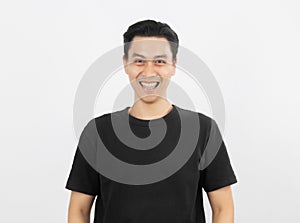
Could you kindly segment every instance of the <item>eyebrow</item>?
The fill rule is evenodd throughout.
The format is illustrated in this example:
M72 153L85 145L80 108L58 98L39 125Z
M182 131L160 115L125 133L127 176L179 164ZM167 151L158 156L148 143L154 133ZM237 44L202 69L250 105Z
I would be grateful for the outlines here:
M153 59L158 58L167 58L167 55L165 54L161 54L163 55L157 55L153 57ZM145 56L137 53L133 53L132 56L132 57L136 57L147 58Z

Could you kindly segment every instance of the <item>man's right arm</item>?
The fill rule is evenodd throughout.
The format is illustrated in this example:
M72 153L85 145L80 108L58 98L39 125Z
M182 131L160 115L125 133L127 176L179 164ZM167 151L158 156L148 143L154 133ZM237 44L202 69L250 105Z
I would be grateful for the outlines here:
M71 193L68 211L68 223L90 223L90 214L92 205L95 198L95 196L90 195L78 192L72 191Z

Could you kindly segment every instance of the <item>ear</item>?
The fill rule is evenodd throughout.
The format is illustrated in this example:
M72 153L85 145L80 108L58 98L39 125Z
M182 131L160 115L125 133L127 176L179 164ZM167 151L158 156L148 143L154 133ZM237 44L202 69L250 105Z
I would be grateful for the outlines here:
M124 54L122 60L123 58L123 66L126 74L128 74L128 69L127 62L128 62Z
M177 63L177 58L173 60L172 67L172 76L175 75Z

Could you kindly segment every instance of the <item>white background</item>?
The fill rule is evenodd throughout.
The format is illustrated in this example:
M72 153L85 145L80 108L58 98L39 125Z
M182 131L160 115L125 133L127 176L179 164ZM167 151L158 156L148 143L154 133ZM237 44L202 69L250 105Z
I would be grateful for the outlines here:
M252 223L257 222L298 222L300 180L299 175L300 96L299 92L300 26L299 4L296 0L202 1L122 1L118 2L98 1L32 1L19 1L0 2L0 60L1 138L0 177L1 181L0 200L0 222L11 223L39 223L66 222L70 191L64 189L77 143L73 128L73 106L75 93L81 78L90 65L102 54L122 44L122 35L130 24L143 19L153 19L167 23L178 33L181 45L193 51L205 62L217 79L224 97L226 109L226 123L224 136L233 166L239 182L232 187L234 197L236 222ZM109 91L106 97L99 98L96 115L109 111ZM198 111L207 111L206 105L195 101ZM210 220L210 208L206 198L205 202L208 223ZM120 81L127 81L126 76L120 72Z

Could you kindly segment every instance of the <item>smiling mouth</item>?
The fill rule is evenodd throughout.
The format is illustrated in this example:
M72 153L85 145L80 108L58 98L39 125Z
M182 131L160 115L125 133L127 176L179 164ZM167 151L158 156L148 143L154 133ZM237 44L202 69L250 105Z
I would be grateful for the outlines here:
M161 82L148 82L140 81L139 83L142 87L144 89L148 90L152 90L156 88L157 88L160 83Z

